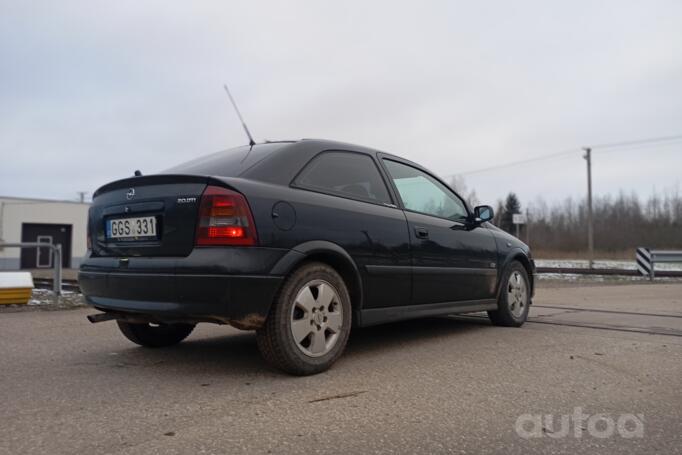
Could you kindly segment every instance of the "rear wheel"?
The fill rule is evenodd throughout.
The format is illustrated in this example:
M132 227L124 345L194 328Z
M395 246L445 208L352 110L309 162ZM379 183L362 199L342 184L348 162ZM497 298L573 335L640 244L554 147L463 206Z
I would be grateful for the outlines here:
M171 346L177 344L183 340L191 333L195 326L192 324L161 324L155 325L147 323L132 323L121 321L117 321L119 328L125 337L131 341L141 346L150 347L162 347Z
M498 309L493 311L488 311L488 315L493 324L501 326L514 327L520 327L527 319L530 306L530 286L527 272L524 266L518 261L514 261L508 266L502 279L502 288L498 300Z
M257 331L257 343L262 356L272 365L291 374L304 375L319 373L329 368L343 352L350 332L351 318L351 306L349 294L343 280L333 268L321 263L310 263L296 270L286 281L278 297L272 306L264 326Z

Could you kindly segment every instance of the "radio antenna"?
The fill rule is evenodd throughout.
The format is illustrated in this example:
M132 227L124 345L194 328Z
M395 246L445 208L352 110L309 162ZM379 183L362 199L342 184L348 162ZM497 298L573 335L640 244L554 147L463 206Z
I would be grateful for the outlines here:
M227 84L224 84L224 88L235 110L249 140L249 144L252 148L256 144L247 127L238 108L236 103L229 90Z

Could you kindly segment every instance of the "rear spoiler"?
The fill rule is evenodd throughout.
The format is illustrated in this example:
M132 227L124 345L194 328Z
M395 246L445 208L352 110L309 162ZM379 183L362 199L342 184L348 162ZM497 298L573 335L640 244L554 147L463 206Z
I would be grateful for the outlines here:
M178 180L188 183L204 183L208 184L210 177L204 176L184 174L153 174L155 175L139 176L135 176L111 182L99 188L94 193L92 198L96 197L101 193L117 189L146 185L163 184L178 183Z

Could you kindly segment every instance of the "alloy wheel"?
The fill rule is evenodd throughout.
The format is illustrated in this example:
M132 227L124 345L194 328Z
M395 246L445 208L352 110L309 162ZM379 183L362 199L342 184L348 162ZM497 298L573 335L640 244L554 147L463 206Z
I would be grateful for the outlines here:
M515 271L510 275L507 287L507 301L510 311L515 318L520 318L525 310L527 303L527 288L525 280L518 271Z
M298 349L306 355L312 357L320 357L330 352L337 342L343 323L343 310L337 290L329 283L323 280L312 280L301 287L296 296L291 312L290 323L292 336Z

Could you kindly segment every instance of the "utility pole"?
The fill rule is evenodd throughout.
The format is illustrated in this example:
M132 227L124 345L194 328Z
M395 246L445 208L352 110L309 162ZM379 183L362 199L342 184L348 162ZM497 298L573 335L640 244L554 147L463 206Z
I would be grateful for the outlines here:
M591 163L591 148L587 147L584 149L585 155L583 156L587 163L587 181L588 185L587 200L588 246L588 267L593 269L594 255L593 221L592 200L592 186Z
M85 196L87 193L83 191L80 191L76 193L79 195L79 201L80 203L84 203L85 201Z

